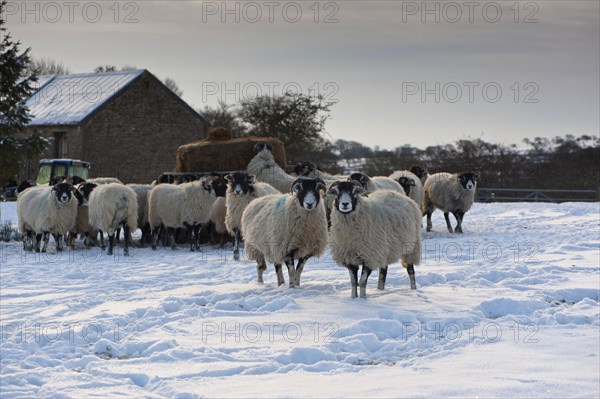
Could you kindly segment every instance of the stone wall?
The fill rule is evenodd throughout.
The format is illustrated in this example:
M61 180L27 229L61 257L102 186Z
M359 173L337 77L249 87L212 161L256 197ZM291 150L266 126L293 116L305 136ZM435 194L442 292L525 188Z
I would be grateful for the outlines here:
M83 148L81 159L92 163L91 176L110 176L117 177L125 182L138 183L149 183L164 171L174 171L176 161L176 150L180 145L205 138L207 130L204 120L190 109L155 77L146 72L112 99L81 125L83 136Z

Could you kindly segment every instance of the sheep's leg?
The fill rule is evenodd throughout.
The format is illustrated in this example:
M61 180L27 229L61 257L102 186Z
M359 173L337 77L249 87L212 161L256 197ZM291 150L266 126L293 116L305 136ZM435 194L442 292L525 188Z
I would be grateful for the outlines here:
M454 232L449 218L449 212L444 212L444 216L447 226L449 232L452 233Z
M124 245L124 256L129 256L129 249L131 236L130 232L130 228L128 224L123 222Z
M89 235L89 232L86 231L84 234L85 238L84 239L84 243L86 247L86 248L90 248L91 244L91 242L90 244L91 239Z
M416 290L416 283L415 276L414 265L413 264L409 264L407 267L407 272L409 276L411 290Z
M202 228L202 224L198 224L194 226L194 242L195 250L199 252L201 251L200 244L200 232Z
M235 261L239 261L239 244L241 240L241 233L238 229L234 229L233 234L234 232L234 240L233 253L233 257Z
M457 224L455 228L455 232L458 233L463 233L462 227L462 223L464 215L464 212L463 212L459 210L453 212L454 217L456 218Z
M190 245L190 251L195 251L194 235L194 231L193 227L195 226L189 224L186 222L184 224L187 229L188 237L189 235Z
M46 252L48 246L50 233L46 232L43 235L43 243L42 252Z
M299 259L296 269L296 273L295 284L296 286L300 286L300 282L301 274L303 270L304 266L307 261L313 255L309 255Z
M372 271L371 269L364 265L362 267L360 281L359 280L360 293L360 297L362 298L366 298L366 289L368 278L370 275Z
M57 252L63 250L62 234L53 234L54 239L56 244L56 248Z
M260 260L257 260L257 274L258 282L260 283L264 283L263 276L263 275L267 268L266 262L264 258Z
M39 253L41 251L40 247L43 236L43 234L36 234L35 237L35 242L34 244L35 248L35 252Z
M387 276L388 266L386 266L379 269L378 286L376 287L380 290L384 290Z
M177 247L176 246L175 235L176 229L172 227L167 227L168 239L168 244L169 242L172 250L176 250Z
M100 240L101 250L105 250L106 248L106 246L104 240L104 236L103 231L100 230L99 232L100 236Z
M221 235L221 239L218 247L219 249L223 249L224 248L226 243L228 239L228 237L227 232L225 232Z
M115 242L117 243L121 242L120 241L121 228L117 228L116 231Z
M288 256L288 257L285 258L285 263L288 269L289 279L289 288L295 288L296 274L296 272L293 258L292 258Z
M429 232L432 230L432 225L431 218L432 212L428 210L427 211L426 213L427 217L427 222L426 231Z
M357 291L358 273L358 266L354 265L345 265L348 270L350 275L351 289L351 298L356 298L358 295Z
M158 227L154 227L152 230L152 250L157 250L157 245L159 237L160 226Z
M107 253L107 255L113 255L114 244L115 238L115 232L112 232L114 233L108 235L109 243L109 247Z
M274 265L276 272L277 276L278 286L284 285L285 283L285 281L282 270L282 264L276 264Z

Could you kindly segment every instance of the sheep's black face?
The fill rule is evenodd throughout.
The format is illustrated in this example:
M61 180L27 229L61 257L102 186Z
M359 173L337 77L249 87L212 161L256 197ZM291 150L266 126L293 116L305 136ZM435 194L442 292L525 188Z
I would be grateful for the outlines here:
M273 147L270 145L266 143L260 142L262 143L257 143L254 148L255 154L257 154L262 151L266 149L272 153L274 153Z
M366 191L358 181L354 180L355 181L342 181L333 183L327 192L328 195L335 195L336 197L334 203L335 209L342 213L349 213L355 210L357 205L358 197Z
M192 174L188 174L180 176L175 180L176 184L181 184L190 182L198 180L200 178L196 175Z
M227 189L227 183L225 179L221 177L216 177L213 182L212 185L213 189L215 193L216 197L225 197Z
M85 183L82 185L80 185L79 190L83 197L86 201L89 200L90 195L94 188L98 186L94 183Z
M426 173L427 173L426 169L423 168L417 165L413 165L409 170L411 173L415 174L418 178L422 180Z
M49 184L50 186L54 186L65 181L68 178L65 176L54 176L49 180Z
M352 173L348 179L349 181L354 180L358 182L362 185L362 187L366 189L368 184L369 178L368 176L362 173Z
M33 186L26 180L22 182L21 183L17 188L17 193L20 193Z
M228 191L232 193L237 196L245 195L249 192L253 191L253 186L252 186L255 181L255 177L244 172L234 172L224 177L228 182Z
M321 191L325 191L326 187L324 181L321 179L313 179L299 178L294 181L291 186L291 190L297 197L299 202L303 208L310 211L316 208L320 200Z
M409 195L412 189L415 185L415 184L414 180L408 177L403 176L398 179L399 184L402 186L407 196L408 195Z
M294 168L294 173L298 176L307 176L316 169L315 165L313 163L309 162L299 162Z
M163 174L157 178L157 184L173 184L175 181L175 179L173 175L169 175Z
M465 190L469 191L473 190L476 186L477 179L479 178L478 174L471 172L467 172L459 174L458 178L462 186Z
M72 199L72 194L75 189L71 184L67 183L58 183L51 189L56 197L58 202L63 203L67 203Z

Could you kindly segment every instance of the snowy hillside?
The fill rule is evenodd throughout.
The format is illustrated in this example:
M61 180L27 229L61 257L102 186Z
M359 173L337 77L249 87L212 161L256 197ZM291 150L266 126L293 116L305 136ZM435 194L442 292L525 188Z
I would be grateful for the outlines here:
M423 264L416 267L417 291L410 291L406 272L397 264L390 266L386 291L376 291L376 275L369 281L367 300L351 300L348 272L325 258L309 261L303 273L303 286L295 289L279 288L271 264L263 285L257 283L254 263L232 260L230 248L223 252L206 246L203 253L191 253L183 246L176 251L136 249L130 258L122 257L121 247L113 258L79 245L75 252L36 254L21 252L21 243L2 243L0 255L1 368L0 393L5 398L58 397L342 397L598 397L600 393L600 211L598 203L520 204L476 204L465 217L464 235L448 235L441 213L434 213L434 231L423 236ZM16 221L15 203L0 203L2 219Z

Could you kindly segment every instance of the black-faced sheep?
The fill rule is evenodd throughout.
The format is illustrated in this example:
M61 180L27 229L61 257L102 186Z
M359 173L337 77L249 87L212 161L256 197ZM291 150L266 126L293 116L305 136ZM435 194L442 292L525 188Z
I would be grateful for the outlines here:
M259 143L255 145L255 156L249 163L247 167L247 173L255 176L258 181L267 183L282 193L287 193L292 183L297 178L288 174L275 162L271 146L265 143Z
M241 221L244 210L250 202L257 198L273 194L279 194L278 190L266 183L256 182L254 176L243 172L235 172L224 177L228 182L228 187L226 195L226 208L225 225L229 234L234 237L234 245L233 252L234 260L239 260L239 244L241 240Z
M148 202L148 216L153 236L152 248L156 250L159 230L166 227L172 250L176 249L175 236L175 229L182 227L187 227L191 240L191 250L199 249L198 234L203 223L208 223L211 208L216 197L213 191L213 182L218 179L214 177L205 177L199 180L179 185L161 184L154 186L150 192Z
M254 200L247 206L242 215L242 232L245 242L246 255L248 259L257 261L258 282L263 282L263 274L267 267L266 261L274 263L277 275L278 285L286 284L281 268L284 261L288 269L290 287L300 286L300 278L306 261L313 256L319 256L325 251L327 240L327 222L325 214L325 208L321 199L321 192L327 189L322 179L306 179L298 178L291 186L291 194L284 195L278 194L261 197ZM294 265L294 259L298 259L298 265Z
M148 184L127 184L127 186L133 189L136 194L138 205L138 214L137 225L140 229L142 234L140 241L140 247L144 247L146 243L151 243L151 232L150 225L148 221L148 197L152 186Z
M109 246L107 254L112 255L113 253L115 233L118 228L122 227L124 232L124 256L129 256L130 231L134 231L137 227L138 209L137 197L135 192L131 188L119 183L109 183L107 184L100 184L94 188L89 196L89 217L90 225L102 232L107 232L109 239Z
M17 209L19 230L24 236L24 249L31 250L35 244L35 250L39 253L42 237L44 241L42 252L46 252L50 234L54 235L58 252L62 249L62 238L75 224L77 213L78 198L79 194L73 186L67 183L60 183L54 186L38 186L27 189L18 196L17 203Z
M457 233L463 233L462 226L464 215L470 208L474 201L477 182L478 174L471 172L465 172L460 174L440 173L430 175L425 183L424 190L424 196L422 206L423 215L427 215L427 229L428 233L432 229L431 216L435 209L437 208L443 211L449 233L453 232L449 217L449 211L456 217L457 224L454 230Z
M370 177L365 174L361 173L352 173L348 179L357 181L361 184L368 194L378 190L389 190L396 191L400 193L405 194L405 192L401 185L396 181L388 177L379 176L375 177Z
M409 170L410 172L414 174L420 179L422 184L424 185L429 175L426 167L424 168L418 165L413 165Z
M418 176L413 173L409 171L394 171L389 177L397 182L401 185L405 192L407 196L415 201L419 207L421 207L423 195L423 188L422 183Z
M358 181L345 181L332 184L327 194L335 196L334 207L331 216L330 243L332 257L335 262L344 266L349 270L352 289L351 298L357 297L357 285L360 286L360 297L365 298L367 281L372 270L379 269L378 289L384 289L388 265L401 260L408 273L411 289L416 289L414 266L420 264L421 250L420 230L421 214L416 203L400 193L388 190L378 190L366 197L362 195L365 189ZM362 265L361 279L358 281L358 269Z

